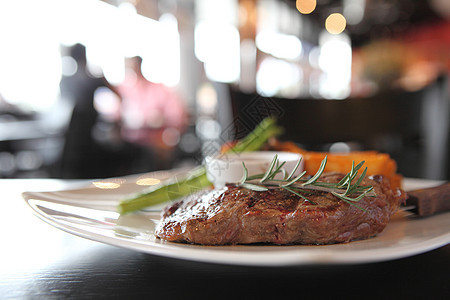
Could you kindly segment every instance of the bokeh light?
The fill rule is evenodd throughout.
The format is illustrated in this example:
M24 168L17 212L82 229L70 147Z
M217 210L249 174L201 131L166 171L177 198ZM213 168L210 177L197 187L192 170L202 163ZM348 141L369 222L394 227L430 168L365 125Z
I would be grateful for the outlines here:
M316 0L297 0L296 2L296 6L298 11L303 14L308 14L312 13L315 9L316 8L317 2Z
M122 178L110 178L112 179L108 179L97 181L92 182L92 184L96 187L100 189L115 189L119 188L122 184L126 182L126 180Z
M146 186L150 186L158 184L162 181L161 180L156 178L150 177L144 175L144 176L139 177L136 182L137 185Z
M325 27L328 32L332 34L339 34L343 32L345 30L346 26L346 20L344 16L342 14L338 13L333 13L328 16L325 22Z

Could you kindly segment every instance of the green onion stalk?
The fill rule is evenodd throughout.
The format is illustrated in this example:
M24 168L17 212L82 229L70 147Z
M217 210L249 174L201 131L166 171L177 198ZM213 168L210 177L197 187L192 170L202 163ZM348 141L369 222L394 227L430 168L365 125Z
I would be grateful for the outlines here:
M153 205L159 204L186 196L213 185L207 178L205 165L202 165L192 170L181 178L174 178L161 183L123 200L119 204L117 209L120 214L124 214L140 210ZM272 137L276 136L282 133L282 128L276 125L276 118L269 117L264 119L256 126L254 130L245 137L237 142L234 146L227 150L227 152L239 153L260 150L263 145Z

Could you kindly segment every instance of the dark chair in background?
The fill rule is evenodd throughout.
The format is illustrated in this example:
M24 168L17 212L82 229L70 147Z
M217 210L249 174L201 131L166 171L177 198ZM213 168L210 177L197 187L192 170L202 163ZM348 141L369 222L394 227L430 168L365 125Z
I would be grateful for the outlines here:
M393 91L368 98L339 100L311 99L288 99L273 97L265 97L255 94L241 92L234 88L230 88L230 96L233 113L233 121L236 137L244 136L261 120L270 114L278 118L278 124L285 128L284 134L280 136L280 140L291 140L307 150L328 151L333 143L340 142L348 143L358 150L376 150L390 154L398 163L398 170L403 176L436 179L448 179L449 174L447 165L449 128L448 117L449 113L448 98L446 91L446 80L440 79L434 84L421 91L413 92Z

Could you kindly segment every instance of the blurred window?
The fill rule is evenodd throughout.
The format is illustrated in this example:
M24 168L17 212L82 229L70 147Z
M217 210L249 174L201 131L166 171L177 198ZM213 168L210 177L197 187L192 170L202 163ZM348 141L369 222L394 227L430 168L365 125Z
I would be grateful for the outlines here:
M26 0L20 1L6 0L0 2L0 57L0 94L8 102L30 111L45 111L55 104L59 96L59 83L63 70L67 71L69 61L62 59L61 46L70 46L79 42L86 46L90 70L93 74L102 75L113 84L121 82L124 77L123 58L138 55L143 57L145 68L144 73L149 80L172 86L178 85L180 74L180 46L177 19L172 15L164 13L158 21L139 15L133 5L125 3L117 7L101 1L83 0L46 0L40 1Z

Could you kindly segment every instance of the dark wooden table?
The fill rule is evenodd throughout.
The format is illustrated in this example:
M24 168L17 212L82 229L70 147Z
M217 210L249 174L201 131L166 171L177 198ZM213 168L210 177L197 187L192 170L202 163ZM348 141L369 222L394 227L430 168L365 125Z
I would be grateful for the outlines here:
M264 297L280 298L293 295L297 298L328 299L450 299L450 245L416 256L381 263L284 267L254 267L210 264L160 257L106 245L68 234L45 223L34 216L21 197L21 192L28 190L45 190L63 188L67 182L58 180L22 179L6 179L0 181L2 215L0 219L1 236L0 253L0 299L50 299L73 298L78 299L117 298L132 299L137 298L160 299L260 299Z

